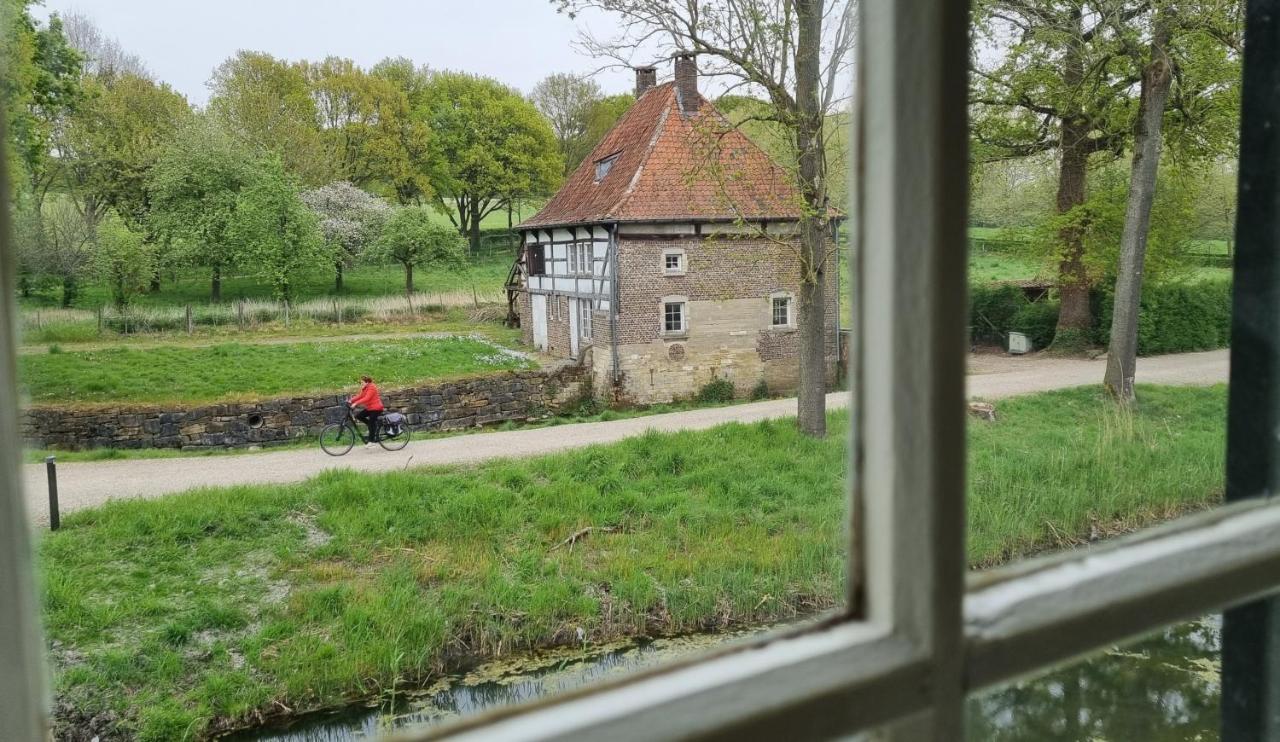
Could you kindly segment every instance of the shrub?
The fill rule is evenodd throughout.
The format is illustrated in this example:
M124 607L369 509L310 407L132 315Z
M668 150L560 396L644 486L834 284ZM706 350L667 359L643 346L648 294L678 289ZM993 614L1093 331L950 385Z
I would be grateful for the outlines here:
M767 383L763 378L752 388L750 395L750 399L754 401L769 399L770 393Z
M1189 283L1156 284L1144 286L1140 304L1138 335L1138 354L1145 355L1208 350L1228 346L1230 338L1231 312L1231 281L1223 279L1210 279ZM1108 343L1113 307L1111 291L1101 292L1098 335L1101 343Z
M1003 347L1009 331L1022 332L1029 337L1035 348L1044 348L1052 341L1059 308L1058 302L1048 298L1033 302L1029 301L1021 289L1014 285L971 286L970 303L970 323L972 340L999 344Z
M715 379L700 388L695 396L695 400L700 403L719 403L732 401L734 397L734 387L732 383L723 379Z

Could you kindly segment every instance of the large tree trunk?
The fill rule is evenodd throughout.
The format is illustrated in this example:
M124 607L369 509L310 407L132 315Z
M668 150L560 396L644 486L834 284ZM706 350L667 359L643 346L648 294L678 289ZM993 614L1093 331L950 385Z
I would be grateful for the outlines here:
M1135 401L1134 384L1135 376L1139 309L1151 212L1157 184L1158 167L1161 154L1163 114L1170 91L1172 77L1171 64L1166 51L1170 36L1168 20L1163 10L1157 10L1151 47L1151 58L1143 72L1126 213L1122 235L1104 387L1123 405Z
M344 283L344 267L343 262L339 261L335 263L335 270L336 274L335 279L335 293L340 293L343 291Z
M1092 315L1089 302L1089 282L1084 259L1083 235L1078 225L1066 225L1060 232L1059 280L1060 312L1053 342L1054 347L1063 350L1079 350L1086 344L1088 333L1092 326ZM1088 138L1089 126L1082 113L1075 111L1063 116L1061 122L1061 158L1056 206L1057 214L1064 214L1084 203L1088 161L1092 144ZM1069 86L1078 86L1084 77L1081 43L1068 43L1063 65L1063 81ZM1075 18L1077 34L1081 34L1081 18L1077 11Z
M405 273L405 282L406 294L410 295L414 292L413 271L413 263L404 263Z
M63 277L62 287L61 306L64 308L70 308L76 298L78 286L75 277L69 274Z
M823 142L821 129L822 115L819 98L822 4L820 0L795 0L798 33L795 60L797 117L796 140L799 157L799 184L807 212L800 222L801 237L800 261L801 279L798 307L799 353L798 425L802 433L822 437L826 431L825 402L825 261L826 255L825 232L826 210Z
M212 268L211 289L211 301L214 303L220 303L222 298L222 268L219 264Z

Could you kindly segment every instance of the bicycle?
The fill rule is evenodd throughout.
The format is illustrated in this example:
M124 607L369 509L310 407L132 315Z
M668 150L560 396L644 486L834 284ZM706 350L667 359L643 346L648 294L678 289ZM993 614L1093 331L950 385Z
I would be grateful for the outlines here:
M345 418L341 422L329 424L322 429L319 438L320 445L323 451L332 456L343 456L352 449L358 439L368 442L367 437L359 432L358 421L351 406L347 405ZM398 413L386 413L379 419L377 443L384 449L390 451L401 451L410 441L411 433L404 416Z

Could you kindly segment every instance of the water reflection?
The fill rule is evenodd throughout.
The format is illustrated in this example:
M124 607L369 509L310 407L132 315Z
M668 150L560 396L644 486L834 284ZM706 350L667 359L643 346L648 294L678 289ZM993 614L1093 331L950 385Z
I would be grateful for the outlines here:
M966 737L971 742L1186 742L1218 739L1220 681L1219 676L1220 620L1217 616L1176 626L1128 646L1111 650L1040 676L979 695L969 702ZM394 703L353 708L334 714L309 717L286 729L259 729L230 738L260 742L344 742L374 738L392 731L427 727L450 719L577 688L663 663L758 632L745 632L664 639L592 648L541 653L513 661L488 664L466 675L449 678L417 693L399 696Z
M1220 687L1220 618L1213 617L1173 627L1124 648L1114 649L1038 677L982 694L970 701L967 722L967 740L1005 742L1084 742L1093 740L1159 742L1183 742L1218 739Z
M343 742L374 738L392 731L424 728L461 716L479 713L490 709L528 701L577 688L658 665L719 645L760 633L764 628L750 631L658 639L575 650L561 650L539 653L513 661L489 663L466 675L449 678L422 691L400 697L382 706L361 706L337 713L310 717L286 729L261 729L233 735L226 739L260 742Z

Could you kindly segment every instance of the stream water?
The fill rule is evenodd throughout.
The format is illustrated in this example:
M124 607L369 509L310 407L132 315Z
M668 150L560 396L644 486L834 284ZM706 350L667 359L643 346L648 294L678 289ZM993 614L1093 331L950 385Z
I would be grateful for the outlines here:
M1215 616L1165 629L1125 647L1112 649L1037 677L985 692L969 702L966 736L971 742L1188 742L1218 739L1220 622ZM239 741L270 742L344 742L374 738L391 731L425 727L497 707L527 701L656 665L756 633L744 632L635 642L582 650L560 650L530 655L517 661L489 663L468 674L449 677L426 689L398 697L393 704L354 707L340 712L304 717L287 727L263 728L228 738Z

